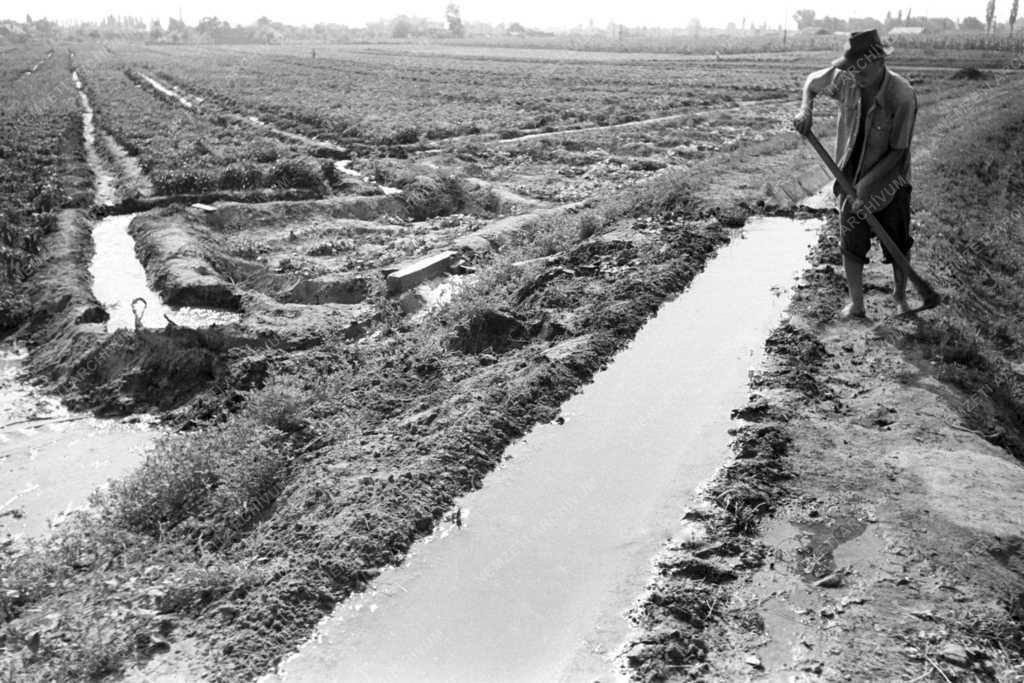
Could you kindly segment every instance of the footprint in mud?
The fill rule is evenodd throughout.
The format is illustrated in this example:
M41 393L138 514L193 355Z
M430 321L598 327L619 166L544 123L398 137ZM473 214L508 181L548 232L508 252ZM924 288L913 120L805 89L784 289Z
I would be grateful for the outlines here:
M851 517L827 521L808 523L792 523L800 532L797 538L800 547L794 552L793 567L806 583L815 582L835 574L837 570L834 554L838 547L860 536L866 530L866 523Z
M866 428L884 428L894 424L897 420L897 412L895 408L880 404L873 409L854 420L854 423Z

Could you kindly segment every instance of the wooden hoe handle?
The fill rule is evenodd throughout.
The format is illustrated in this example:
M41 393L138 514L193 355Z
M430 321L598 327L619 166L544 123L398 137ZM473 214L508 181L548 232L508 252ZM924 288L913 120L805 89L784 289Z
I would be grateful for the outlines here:
M857 217L865 219L873 233L885 247L896 266L905 273L921 297L923 304L918 310L932 308L941 303L941 297L932 286L915 271L902 251L898 248L879 222L870 211L865 211ZM804 136L831 172L838 182L843 192L851 202L857 198L857 191L849 178L845 175L822 145L813 132L809 131Z

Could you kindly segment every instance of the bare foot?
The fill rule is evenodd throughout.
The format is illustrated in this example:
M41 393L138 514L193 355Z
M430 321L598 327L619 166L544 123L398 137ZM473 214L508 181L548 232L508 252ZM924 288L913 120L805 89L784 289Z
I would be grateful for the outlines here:
M907 301L906 297L904 296L893 295L893 299L898 309L900 314L905 314L911 311L911 308Z
M840 313L840 318L845 319L861 319L866 318L866 312L863 308L857 307L851 302L844 307Z

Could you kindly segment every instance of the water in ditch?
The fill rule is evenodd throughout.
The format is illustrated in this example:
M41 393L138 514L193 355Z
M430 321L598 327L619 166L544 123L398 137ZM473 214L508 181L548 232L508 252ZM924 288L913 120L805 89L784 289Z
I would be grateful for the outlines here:
M97 135L94 120L94 112L77 71L73 71L72 79L78 92L82 109L84 145L87 161L94 174L95 192L94 203L99 206L109 206L115 203L117 194L116 185L116 175L108 170L106 163L97 151L96 141Z
M87 505L90 493L113 477L119 476L141 462L157 433L145 419L135 418L125 421L94 418L87 414L69 411L60 401L39 391L19 377L28 352L13 344L0 345L0 542L12 537L40 536L70 512Z
M93 283L93 294L109 313L107 328L110 332L120 329L135 329L137 314L143 328L162 328L167 326L169 320L182 327L198 328L237 322L241 316L235 312L189 307L169 307L163 304L158 293L151 289L143 266L136 256L134 240L127 230L135 214L109 216L99 221L93 229L94 255L89 270Z
M626 636L628 624L623 615L649 579L650 559L678 527L678 519L697 486L727 459L731 410L745 402L749 372L762 360L764 340L783 315L795 277L804 268L806 251L815 240L820 222L772 218L755 220L713 259L685 293L664 307L612 364L563 407L564 424L541 425L506 451L506 464L488 477L483 488L461 498L462 528L447 525L416 545L403 566L385 571L367 592L355 595L321 623L316 635L266 679L292 681L518 681L607 680L619 677L613 655Z
M344 174L356 177L366 183L377 185L385 195L393 195L402 193L401 189L375 183L371 178L364 176L350 167L352 160L341 160L335 162L334 166L336 170Z

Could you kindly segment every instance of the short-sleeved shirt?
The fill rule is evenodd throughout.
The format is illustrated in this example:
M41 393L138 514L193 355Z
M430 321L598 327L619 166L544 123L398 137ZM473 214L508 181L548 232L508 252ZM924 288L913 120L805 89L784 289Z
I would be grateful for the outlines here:
M874 100L867 108L863 123L863 136L859 151L856 144L862 121L861 91L851 74L833 67L812 74L809 80L812 92L824 94L837 100L840 107L837 130L836 159L841 169L853 169L853 182L858 182L882 159L892 150L906 150L903 161L866 190L866 195L872 198L871 205L876 210L883 209L902 186L912 186L910 149L917 110L917 98L913 87L903 78L887 68Z

